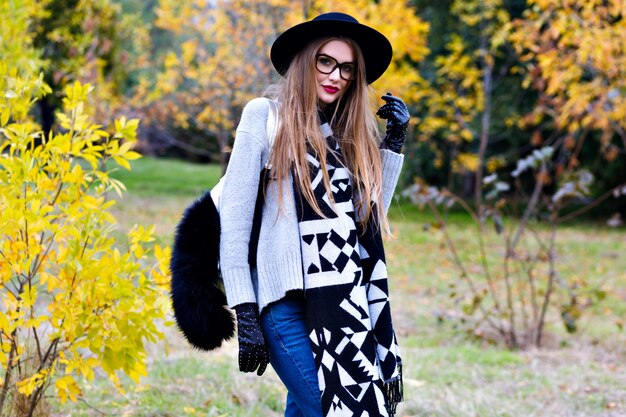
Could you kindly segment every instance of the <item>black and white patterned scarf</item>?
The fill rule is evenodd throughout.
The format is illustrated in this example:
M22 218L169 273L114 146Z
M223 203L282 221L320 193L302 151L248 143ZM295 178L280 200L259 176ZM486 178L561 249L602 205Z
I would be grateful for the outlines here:
M372 220L363 228L357 223L350 172L344 165L339 147L325 118L320 112L323 133L329 144L326 169L329 175L335 206L334 211L323 184L320 162L312 152L307 153L315 197L327 218L319 216L295 187L304 272L307 323L317 369L324 417L364 417L393 416L398 402L402 401L402 375L399 349L392 324L387 283L387 271L380 229L376 225L374 215L370 216Z

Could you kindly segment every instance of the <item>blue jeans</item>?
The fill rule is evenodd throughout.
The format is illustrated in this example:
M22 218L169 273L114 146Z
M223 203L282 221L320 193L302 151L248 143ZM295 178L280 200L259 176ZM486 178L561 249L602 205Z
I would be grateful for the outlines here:
M261 315L261 324L270 353L270 363L288 390L284 417L322 417L321 398L315 365L305 320L305 310L302 292L290 293L284 298L266 307Z

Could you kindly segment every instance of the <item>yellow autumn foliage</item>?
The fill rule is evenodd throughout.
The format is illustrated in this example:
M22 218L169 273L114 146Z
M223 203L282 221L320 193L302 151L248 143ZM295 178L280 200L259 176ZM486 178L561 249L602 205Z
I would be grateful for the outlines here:
M446 46L447 54L438 56L435 60L435 76L420 103L420 111L423 115L419 125L418 140L427 143L434 154L434 166L439 169L444 166L444 161L449 161L453 174L482 173L485 155L476 152L480 140L488 137L488 126L483 122L485 115L490 115L492 110L489 103L493 88L492 82L495 56L502 38L502 31L510 19L501 0L455 0L451 6L451 12L463 24L466 31L473 31L475 36L452 34Z
M523 18L513 22L508 38L520 57L526 75L525 86L539 91L543 105L535 108L532 115L521 120L521 126L532 125L546 119L553 121L555 128L571 134L586 130L598 130L607 135L617 133L626 145L626 93L626 25L624 21L626 14L626 3L621 0L571 0L564 2L554 2L542 0L531 0Z
M36 404L50 386L61 401L75 401L81 393L80 378L94 380L94 367L101 367L114 382L121 371L136 381L146 373L146 344L163 336L159 327L169 310L167 294L169 249L155 244L154 227L135 226L125 237L126 244L119 245L115 239L116 224L110 209L116 202L107 196L110 191L123 192L125 186L110 176L110 167L116 165L130 169L130 162L140 156L131 149L136 140L137 120L116 119L113 135L92 122L87 104L91 86L76 82L65 87L63 102L64 111L58 115L60 130L44 138L27 111L39 97L51 91L38 75L34 77L0 61L0 95L6 98L0 108L0 343L0 414L11 415L11 398L21 394Z
M471 172L475 172L479 169L480 165L480 161L478 155L471 153L460 153L452 163L452 168L454 172L460 173Z

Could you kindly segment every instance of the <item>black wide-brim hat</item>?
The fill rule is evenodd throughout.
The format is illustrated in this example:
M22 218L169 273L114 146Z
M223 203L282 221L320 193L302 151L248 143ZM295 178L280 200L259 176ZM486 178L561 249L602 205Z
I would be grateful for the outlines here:
M383 34L368 26L361 24L352 16L337 12L330 12L318 16L312 20L299 24L288 29L279 36L272 45L270 55L272 63L278 72L282 75L286 73L294 56L313 40L318 38L332 36L345 37L354 40L361 49L364 59L366 71L366 80L369 85L380 77L388 67L391 61L393 52L390 42Z

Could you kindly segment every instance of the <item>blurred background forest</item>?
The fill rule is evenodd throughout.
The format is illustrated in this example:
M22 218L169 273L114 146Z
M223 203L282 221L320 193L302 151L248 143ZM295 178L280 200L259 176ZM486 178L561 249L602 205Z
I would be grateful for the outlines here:
M277 77L268 59L269 46L278 33L293 24L330 9L344 10L388 35L396 51L390 71L374 86L378 95L390 90L408 102L413 118L406 151L403 186L418 178L467 197L475 192L485 174L514 171L518 160L547 145L555 149L554 164L544 179L546 187L556 188L571 179L572 169L583 169L594 177L585 198L603 195L626 180L626 159L623 2L577 1L562 2L503 0L471 1L288 1L233 1L43 0L30 7L26 30L52 93L38 102L39 116L44 132L53 128L63 86L76 80L93 85L94 118L106 126L118 115L141 118L138 148L143 154L225 164L242 107ZM596 213L624 216L624 203L610 197ZM15 15L18 2L5 1L5 16Z
M177 221L187 204L216 182L225 168L243 106L279 78L269 60L269 46L288 27L330 10L346 12L388 36L395 50L391 68L371 87L376 98L390 91L405 100L412 114L401 181L389 214L395 237L388 245L394 318L406 359L406 403L399 409L403 416L623 416L626 405L626 357L624 327L626 309L626 1L622 0L300 0L0 0L0 283L0 416L225 416L281 416L285 392L272 370L261 380L237 372L234 341L207 356L192 351L169 322L169 248Z

